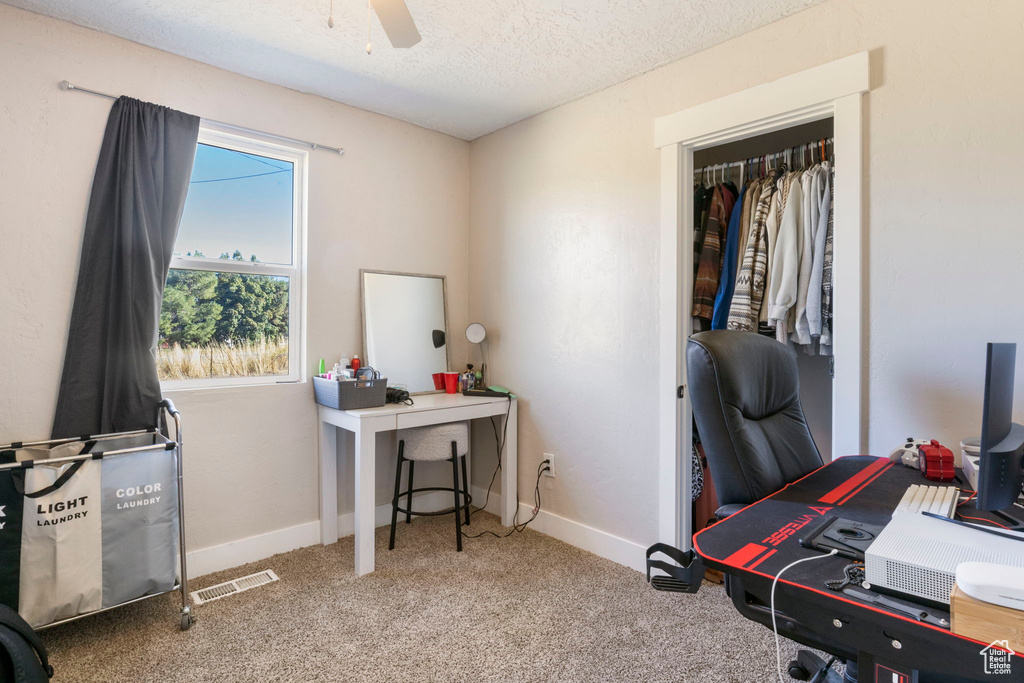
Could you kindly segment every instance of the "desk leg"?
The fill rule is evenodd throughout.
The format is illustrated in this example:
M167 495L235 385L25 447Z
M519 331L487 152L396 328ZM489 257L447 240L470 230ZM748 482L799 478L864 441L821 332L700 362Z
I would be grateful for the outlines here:
M511 526L518 504L517 497L518 493L517 480L518 474L517 401L513 400L509 407L504 460L502 471L502 492L501 521L504 526Z
M327 545L336 542L338 538L337 455L337 426L321 420L320 433L319 483L320 484L319 501L320 535L322 544Z
M359 576L372 572L374 568L375 516L375 433L372 429L360 428L355 434L354 456L355 466L354 530L355 560L355 574Z

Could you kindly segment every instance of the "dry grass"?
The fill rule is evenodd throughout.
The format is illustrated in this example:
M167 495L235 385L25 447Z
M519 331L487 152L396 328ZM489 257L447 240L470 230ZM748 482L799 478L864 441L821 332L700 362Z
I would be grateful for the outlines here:
M213 343L202 347L182 348L177 344L169 348L158 348L157 357L158 374L161 380L199 379L215 377L232 377L282 375L288 374L288 339L283 338L253 342L243 342L232 345Z

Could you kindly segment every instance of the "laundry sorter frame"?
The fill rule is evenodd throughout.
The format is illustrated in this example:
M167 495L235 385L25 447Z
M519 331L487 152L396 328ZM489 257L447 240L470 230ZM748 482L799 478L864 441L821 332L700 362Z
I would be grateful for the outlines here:
M40 465L52 465L99 458L122 457L157 451L173 452L175 460L177 492L178 560L178 579L171 589L148 594L112 605L55 621L39 626L37 630L48 628L170 593L179 592L181 597L180 620L180 630L188 630L194 622L189 600L184 520L183 471L183 442L181 416L170 399L164 399L157 405L156 428L98 435L87 435L78 437L27 442L16 442L0 447L0 451L27 448L50 448L85 441L99 442L130 437L150 435L154 437L154 444L104 451L100 450L83 454L38 460ZM24 463L36 461L23 461L0 465L0 470L16 469L33 466ZM171 420L175 426L172 440L169 429Z

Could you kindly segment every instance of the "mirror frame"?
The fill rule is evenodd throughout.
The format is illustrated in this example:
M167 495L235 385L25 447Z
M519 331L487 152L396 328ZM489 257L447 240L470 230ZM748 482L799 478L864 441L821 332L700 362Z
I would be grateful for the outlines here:
M440 279L442 284L442 291L444 315L446 363L446 370L452 366L451 353L451 338L449 328L449 321L446 276L429 274L369 269L360 269L360 315L362 331L362 349L367 363L369 366L365 313L365 274L373 274ZM446 391L433 389L428 391L410 392L410 395L419 395L445 393Z

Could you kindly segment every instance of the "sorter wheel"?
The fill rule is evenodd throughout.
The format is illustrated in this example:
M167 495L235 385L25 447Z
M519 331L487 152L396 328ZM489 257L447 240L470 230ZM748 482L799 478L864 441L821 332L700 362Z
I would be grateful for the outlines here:
M193 622L192 616L188 613L182 613L181 618L180 628L183 632L189 630Z

